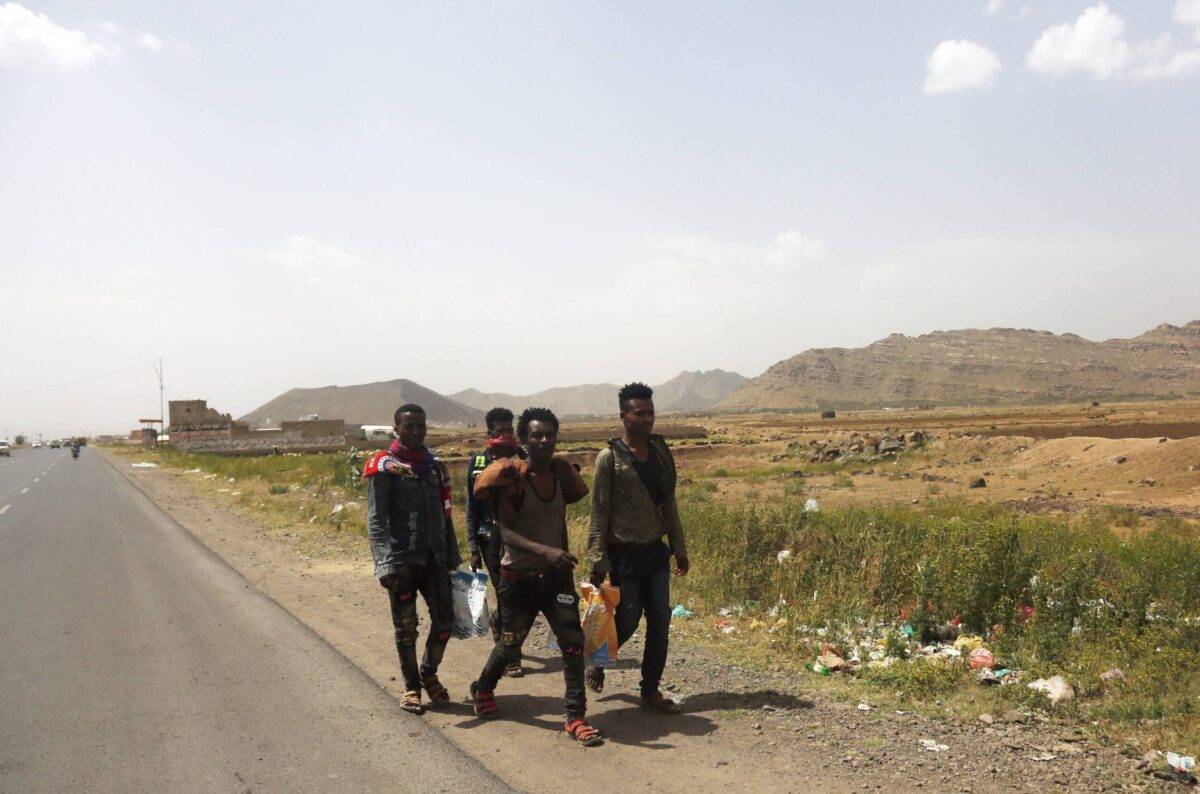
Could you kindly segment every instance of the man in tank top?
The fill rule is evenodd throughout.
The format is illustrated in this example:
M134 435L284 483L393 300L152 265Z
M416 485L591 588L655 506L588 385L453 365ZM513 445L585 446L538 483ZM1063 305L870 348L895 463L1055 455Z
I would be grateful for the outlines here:
M504 549L496 585L502 628L500 640L496 643L478 680L471 685L475 714L488 718L499 713L493 692L508 666L520 662L522 645L538 613L543 614L555 636L562 654L565 689L564 732L584 747L602 743L600 733L585 721L586 699L584 684L583 634L578 611L578 599L572 573L578 559L567 550L566 505L584 498L588 489L571 463L554 456L559 420L546 408L526 408L517 425L518 435L528 453L528 461L509 458L494 462L475 479L474 496L493 499L495 521Z

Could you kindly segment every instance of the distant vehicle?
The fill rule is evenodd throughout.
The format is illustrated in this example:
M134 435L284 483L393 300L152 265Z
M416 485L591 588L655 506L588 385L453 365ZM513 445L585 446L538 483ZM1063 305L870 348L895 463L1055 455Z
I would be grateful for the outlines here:
M11 457L11 446L8 441L0 440L0 456Z
M386 425L363 425L358 429L357 437L361 439L374 440L389 440L393 438L393 427Z
M40 441L36 441L32 443L31 448L35 448L34 449L42 447L42 443Z
M61 443L59 441L55 440L50 442L50 448L55 449L56 449L61 447Z

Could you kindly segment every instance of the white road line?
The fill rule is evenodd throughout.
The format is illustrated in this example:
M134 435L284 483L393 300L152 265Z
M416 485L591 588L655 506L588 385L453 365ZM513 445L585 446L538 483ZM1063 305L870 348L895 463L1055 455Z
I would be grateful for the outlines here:
M6 504L2 507L0 507L0 515L1 515L8 511L10 507L11 506Z
M21 490L22 495L23 494L26 493L30 490L28 489L30 488L26 487Z

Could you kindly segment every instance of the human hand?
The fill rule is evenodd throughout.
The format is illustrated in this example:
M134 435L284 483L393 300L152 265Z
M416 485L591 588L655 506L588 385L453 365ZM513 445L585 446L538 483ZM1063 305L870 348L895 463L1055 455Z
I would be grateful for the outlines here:
M394 589L397 584L398 576L394 573L389 573L379 578L379 584L389 591Z
M687 556L675 554L676 562L675 576L686 576L690 568L690 562Z
M543 555L553 568L560 570L570 570L574 569L578 561L578 559L565 550L552 547L547 547Z

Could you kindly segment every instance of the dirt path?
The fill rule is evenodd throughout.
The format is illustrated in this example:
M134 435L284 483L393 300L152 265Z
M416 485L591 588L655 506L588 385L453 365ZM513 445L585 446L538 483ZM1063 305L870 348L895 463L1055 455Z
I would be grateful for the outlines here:
M998 721L994 726L938 721L887 709L860 710L855 703L829 702L806 691L804 680L742 670L720 661L709 650L673 643L666 684L685 699L685 713L675 718L653 714L636 707L637 670L628 659L640 658L640 647L627 647L626 660L609 677L607 692L589 701L590 717L609 739L605 747L583 750L559 734L562 687L559 662L544 646L545 633L536 632L527 643L527 677L502 681L497 694L503 717L493 721L477 720L465 700L468 684L476 676L490 648L490 639L451 642L441 673L454 698L451 704L421 717L514 787L535 791L610 792L641 788L666 791L714 790L736 787L752 791L830 791L899 790L968 791L1115 790L1144 785L1148 779L1130 772L1130 762L1111 748L1090 746L1068 730L1030 720ZM255 586L298 617L396 697L402 694L386 596L371 577L366 541L358 537L314 545L284 531L264 528L201 495L186 475L166 469L131 469L127 460L113 456L111 463ZM923 749L923 738L947 747L943 752Z

